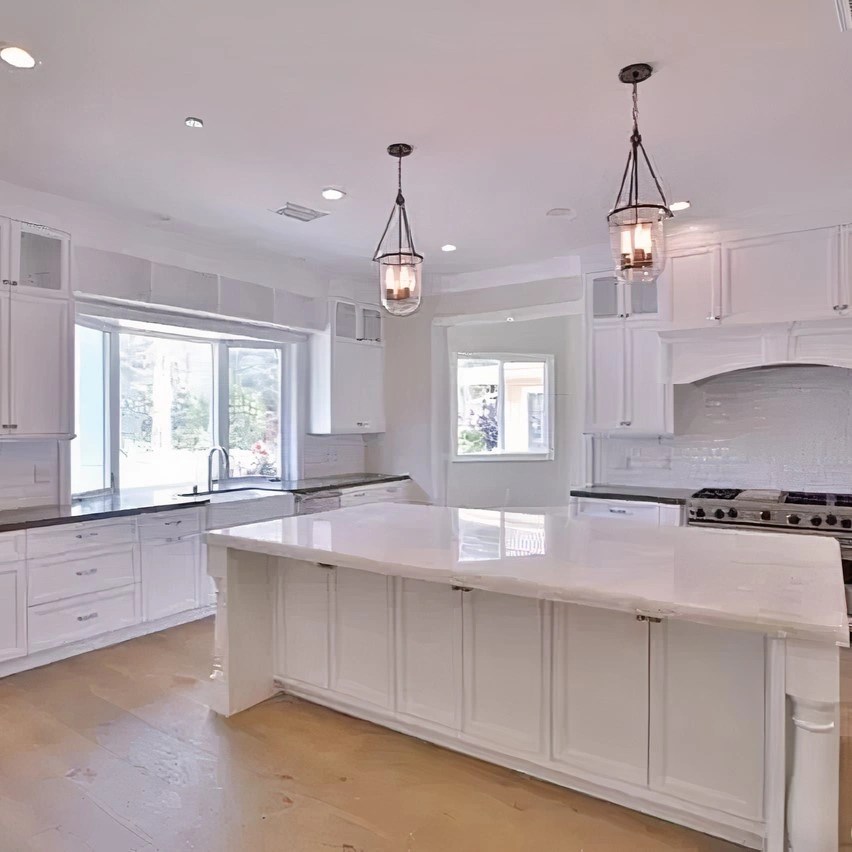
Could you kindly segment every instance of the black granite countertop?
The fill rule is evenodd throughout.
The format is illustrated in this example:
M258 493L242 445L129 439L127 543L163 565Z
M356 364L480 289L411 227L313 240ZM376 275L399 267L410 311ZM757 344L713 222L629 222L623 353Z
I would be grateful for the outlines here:
M179 494L180 487L151 489L132 489L113 495L84 498L69 505L57 505L5 510L0 510L0 532L4 532L125 516L205 505L210 502L210 494ZM318 491L409 480L410 476L361 473L286 481L267 480L260 477L248 477L228 480L223 487L214 489L215 493L248 490L306 494Z
M583 488L576 488L571 490L571 496L603 499L616 499L620 500L654 502L675 505L684 505L697 489L680 489L653 487L609 485L596 485Z
M205 496L177 497L174 488L162 489L137 489L119 494L85 498L68 505L58 505L6 510L0 511L0 532L4 532L93 520L103 519L204 505L210 501Z

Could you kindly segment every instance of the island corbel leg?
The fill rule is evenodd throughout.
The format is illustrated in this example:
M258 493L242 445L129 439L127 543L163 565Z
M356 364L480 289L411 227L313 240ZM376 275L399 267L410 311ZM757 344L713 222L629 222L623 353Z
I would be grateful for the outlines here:
M215 582L217 591L214 660L210 683L212 709L221 715L230 716L265 700L277 692L273 682L273 587L269 556L216 546L208 546L208 572Z
M789 700L791 719L788 761L787 818L788 848L793 852L836 852L838 845L839 769L839 648L828 644L787 641L786 690Z

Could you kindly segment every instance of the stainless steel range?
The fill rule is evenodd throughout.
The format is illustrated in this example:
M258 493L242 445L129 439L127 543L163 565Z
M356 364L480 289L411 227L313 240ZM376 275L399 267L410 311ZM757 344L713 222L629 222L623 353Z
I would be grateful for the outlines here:
M839 540L844 582L847 588L847 608L852 616L852 495L848 494L728 488L705 488L695 493L686 503L688 525L715 527L734 527L758 531L762 529L768 532L785 532L834 537Z

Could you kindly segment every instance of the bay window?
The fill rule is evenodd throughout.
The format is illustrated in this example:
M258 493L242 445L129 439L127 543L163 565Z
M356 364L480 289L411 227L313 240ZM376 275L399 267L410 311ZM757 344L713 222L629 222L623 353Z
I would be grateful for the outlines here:
M71 480L73 495L104 493L116 488L196 486L205 491L207 475L207 455L212 446L220 445L230 452L230 477L253 476L280 477L282 470L282 387L285 344L249 339L230 340L222 334L187 330L186 334L163 331L161 326L80 317L76 331L76 437L71 443Z

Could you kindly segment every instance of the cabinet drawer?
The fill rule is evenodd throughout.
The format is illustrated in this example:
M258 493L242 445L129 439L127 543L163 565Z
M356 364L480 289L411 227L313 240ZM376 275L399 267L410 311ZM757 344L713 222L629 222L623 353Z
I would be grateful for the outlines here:
M13 532L0 535L0 563L12 562L24 558L26 552L25 545L25 532Z
M341 495L341 507L345 507L377 502L403 502L411 498L411 491L408 483L403 482L379 487L375 486L349 490L344 490Z
M659 505L655 503L646 503L634 501L604 500L581 498L577 500L577 517L603 517L659 525Z
M30 653L66 644L130 626L139 622L138 585L134 584L120 589L83 596L67 601L45 604L30 608L28 612L28 643Z
M134 544L126 544L119 547L89 552L79 558L71 558L64 554L28 560L28 604L32 606L71 597L120 587L136 582L137 576Z
M199 533L203 530L200 515L199 509L189 509L163 512L152 514L142 515L138 518L140 541L171 540Z
M118 520L82 522L43 529L27 530L27 556L31 558L55 554L65 554L69 556L86 548L111 546L135 542L135 518Z

